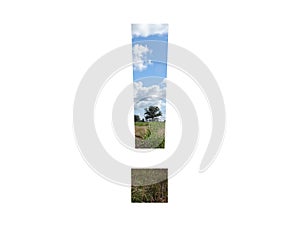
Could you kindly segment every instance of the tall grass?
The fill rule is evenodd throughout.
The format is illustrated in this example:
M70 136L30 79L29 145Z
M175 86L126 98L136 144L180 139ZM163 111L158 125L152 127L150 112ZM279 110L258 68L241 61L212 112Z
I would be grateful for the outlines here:
M134 203L156 203L154 202L167 203L168 201L168 169L132 169L132 174L131 201Z
M165 146L165 122L137 122L136 121L135 126L148 126L150 132L152 134L145 139L135 138L135 147L138 148L164 148Z

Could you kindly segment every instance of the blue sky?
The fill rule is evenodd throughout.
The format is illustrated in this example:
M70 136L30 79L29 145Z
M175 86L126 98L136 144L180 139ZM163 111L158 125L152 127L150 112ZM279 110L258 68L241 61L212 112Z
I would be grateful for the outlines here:
M157 106L161 109L163 116L159 119L164 120L166 112L166 88L165 79L167 76L167 66L168 32L168 25L164 24L154 24L146 25L132 24L132 45L133 67L134 95L135 98L134 113L144 119L144 108L148 107L151 105Z
M153 35L146 37L137 37L133 36L132 41L133 54L134 64L140 66L139 64L143 64L143 67L134 67L134 73L133 71L134 81L145 77L152 76L167 77L167 52L168 34L164 34L162 35Z

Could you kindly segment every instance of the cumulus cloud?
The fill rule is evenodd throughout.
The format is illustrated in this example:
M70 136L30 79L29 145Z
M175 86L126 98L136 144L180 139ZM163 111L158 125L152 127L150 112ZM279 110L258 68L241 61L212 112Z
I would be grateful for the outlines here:
M166 88L164 84L162 83L156 85L152 85L147 87L145 87L141 81L137 81L139 82L134 82L134 97L135 101L137 101L141 99L152 98L165 98Z
M146 69L147 69L148 65L152 64L151 63L151 60L148 59L148 55L151 54L152 50L147 47L147 45L135 44L132 49L133 63L133 69L138 71L142 71Z
M152 35L160 35L168 33L168 24L132 24L132 35L135 36L139 36L146 37Z
M134 106L136 110L140 110L150 106L152 105L154 106L158 106L160 109L165 106L166 90L166 86L162 83L155 85L145 87L141 81L137 81L139 82L134 82L134 100L135 104Z
M146 100L144 99L136 103L135 104L135 109L144 109L150 106L156 106L160 108L161 109L165 106L165 102L161 99L153 98L149 99Z

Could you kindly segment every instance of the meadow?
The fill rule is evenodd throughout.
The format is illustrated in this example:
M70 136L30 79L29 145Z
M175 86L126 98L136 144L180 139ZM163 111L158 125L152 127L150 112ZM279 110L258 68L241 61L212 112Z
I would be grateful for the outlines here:
M155 121L157 122L135 122L135 148L164 148L165 146L165 122L161 122Z

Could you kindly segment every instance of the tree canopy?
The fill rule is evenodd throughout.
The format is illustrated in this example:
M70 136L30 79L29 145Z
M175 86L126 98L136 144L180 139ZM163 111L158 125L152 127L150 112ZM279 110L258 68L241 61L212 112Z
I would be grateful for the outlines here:
M145 114L145 118L146 120L151 119L152 122L154 120L154 118L162 116L162 114L159 108L160 107L154 106L149 106L149 107L144 109L145 111L144 116Z
M141 120L139 116L140 115L134 115L134 122L140 122Z

